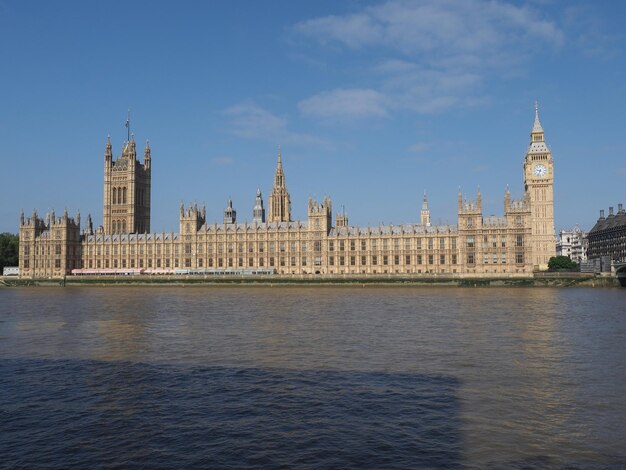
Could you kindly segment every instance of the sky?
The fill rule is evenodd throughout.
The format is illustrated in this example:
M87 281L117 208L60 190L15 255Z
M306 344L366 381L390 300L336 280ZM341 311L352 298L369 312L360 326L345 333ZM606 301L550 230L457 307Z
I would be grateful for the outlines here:
M351 225L361 226L418 222L423 192L427 193L433 223L456 224L457 192L474 199L478 186L482 192L484 216L503 214L503 195L508 184L514 199L523 197L523 162L533 124L535 99L555 164L555 229L593 227L600 210L626 202L626 41L623 30L626 1L391 0L387 1L150 1L0 1L0 232L18 232L20 208L45 214L48 210L91 213L95 225L102 224L104 148L109 133L117 157L127 136L124 124L130 109L131 128L141 150L149 138L152 154L152 232L178 231L179 203L206 202L208 220L220 222L229 197L238 213L238 221L251 221L256 189L261 188L267 208L280 145L294 220L306 220L308 198L331 196L335 212L344 206Z

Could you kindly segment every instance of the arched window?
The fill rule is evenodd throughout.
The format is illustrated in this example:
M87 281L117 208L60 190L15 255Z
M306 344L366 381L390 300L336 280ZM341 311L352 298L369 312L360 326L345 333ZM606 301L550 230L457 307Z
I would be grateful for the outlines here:
M123 189L123 203L126 204L127 200L127 189L125 186Z
M112 197L112 203L115 204L117 203L117 193L116 188L113 188Z
M126 223L125 219L122 223L122 233L126 233L127 231Z

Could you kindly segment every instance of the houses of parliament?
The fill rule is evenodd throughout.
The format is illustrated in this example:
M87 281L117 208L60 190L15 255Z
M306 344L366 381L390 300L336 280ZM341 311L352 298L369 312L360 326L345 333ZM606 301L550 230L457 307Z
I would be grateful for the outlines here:
M132 274L203 274L256 273L283 275L369 276L530 277L534 271L547 269L548 258L555 256L553 185L554 178L553 161L535 105L535 115L528 148L523 163L524 193L522 199L512 199L508 188L503 195L504 216L483 216L481 191L472 199L465 199L459 190L457 197L458 225L432 225L427 199L423 197L419 223L369 227L353 227L343 211L333 216L332 200L327 197L320 201L309 198L307 220L292 220L291 202L280 149L266 212L261 191L257 190L251 223L237 222L237 214L230 200L220 222L207 221L205 206L180 204L180 229L178 233L154 233L150 227L152 158L149 143L145 146L142 163L138 158L134 137L129 135L120 155L114 159L111 141L107 138L104 156L104 186L103 225L95 229L90 215L82 226L80 212L71 218L66 211L60 216L53 211L41 219L36 210L27 218L22 211L20 218L20 276L27 278L46 278L80 274L99 275Z

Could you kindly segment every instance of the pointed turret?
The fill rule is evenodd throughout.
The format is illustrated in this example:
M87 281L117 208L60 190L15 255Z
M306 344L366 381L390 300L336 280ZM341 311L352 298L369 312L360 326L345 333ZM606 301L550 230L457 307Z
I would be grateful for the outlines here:
M232 199L229 198L227 207L224 212L224 224L235 224L236 222L236 211L233 207Z
M277 167L275 173L274 188L284 188L285 184L284 173L282 163L282 155L280 147L278 149Z
M507 184L504 197L504 209L506 214L509 210L511 201L511 196L509 188L509 185Z
M131 134L131 139L129 143L129 148L128 157L132 159L136 159L136 144L134 136L134 133Z
M253 214L252 223L265 223L265 210L263 206L263 201L261 192L259 188L257 188L255 203L253 210Z
M146 140L146 145L144 151L144 164L146 168L150 168L151 158L151 149L149 144L149 140Z
M421 225L428 227L431 225L430 218L430 211L429 211L427 198L426 191L424 191L421 211L420 216L421 221Z
M25 220L24 211L22 207L20 215L20 224L23 225L24 225Z
M113 158L111 141L110 139L110 135L107 135L107 139L106 143L104 157L105 159L105 163L111 163Z
M335 222L336 227L348 227L349 224L348 220L348 216L344 206L342 206L341 211L340 213L337 213L336 218L336 224Z

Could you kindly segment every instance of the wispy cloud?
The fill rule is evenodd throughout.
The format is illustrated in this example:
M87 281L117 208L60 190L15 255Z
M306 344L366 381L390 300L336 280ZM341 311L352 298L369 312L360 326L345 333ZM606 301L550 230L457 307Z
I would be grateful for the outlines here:
M384 46L395 51L400 51L409 56L433 52L439 55L475 54L487 58L486 54L504 50L511 44L518 46L525 42L529 47L538 42L558 47L564 43L564 35L553 22L543 19L532 9L496 1L478 0L423 0L419 1L391 0L379 5L367 7L360 12L341 16L328 16L297 23L294 28L297 33L309 36L322 43L337 42L354 49L371 46Z
M225 113L228 118L227 125L228 130L233 134L246 139L257 140L263 140L275 143L282 143L296 145L316 145L325 146L330 145L326 141L310 134L294 132L288 129L288 122L286 118L276 115L252 102L244 102L225 109Z
M302 101L298 105L299 109L305 114L310 116L324 118L343 120L344 119L357 119L375 117L383 117L387 115L385 97L382 93L369 89L337 89L320 93Z
M352 51L359 50L367 53L369 75L359 77L361 82L371 80L368 87L353 90L339 89L321 92L300 102L301 112L324 119L341 119L385 116L394 110L406 109L420 113L440 112L451 108L481 105L487 98L482 90L485 82L493 76L513 73L515 67L521 67L535 50L557 50L565 44L565 33L553 22L543 18L538 11L528 6L520 6L492 0L390 0L379 5L369 6L350 14L319 17L298 23L293 28L294 33L324 46L330 45Z

